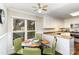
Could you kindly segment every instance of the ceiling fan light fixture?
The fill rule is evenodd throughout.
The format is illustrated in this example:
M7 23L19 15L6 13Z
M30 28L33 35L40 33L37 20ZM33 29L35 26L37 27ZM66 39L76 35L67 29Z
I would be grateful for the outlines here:
M41 13L43 11L40 9L38 9L38 13Z
M37 11L39 13L43 13L47 12L48 6L47 4L39 3L38 3L36 7L34 7L35 10L33 11Z

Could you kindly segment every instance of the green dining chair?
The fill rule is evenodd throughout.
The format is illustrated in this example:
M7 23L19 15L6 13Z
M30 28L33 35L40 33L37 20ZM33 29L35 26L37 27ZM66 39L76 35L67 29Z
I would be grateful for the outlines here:
M14 47L17 54L28 55L41 55L41 50L38 48L27 48L29 47L23 48L21 47L22 39L23 38L16 38L14 41Z
M50 55L55 55L56 46L57 40L57 38L55 36L53 40L52 38L52 47L48 48L50 47L43 48L43 54Z
M14 44L15 52L18 54L23 54L23 49L21 48L22 38L17 38L15 39L14 40Z
M40 48L24 48L24 54L27 55L41 55L41 51ZM38 44L42 39L42 35L37 33L36 33L36 35L35 39L39 41ZM32 43L33 43L33 42L32 41ZM35 42L34 41L34 43L35 43ZM37 44L37 43L36 42L36 44Z

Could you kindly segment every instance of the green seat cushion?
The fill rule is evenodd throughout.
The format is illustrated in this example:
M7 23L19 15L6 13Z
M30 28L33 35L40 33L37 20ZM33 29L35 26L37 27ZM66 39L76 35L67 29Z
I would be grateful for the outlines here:
M54 52L52 48L44 48L43 53L46 54L50 55L55 54L55 50Z
M41 54L41 50L38 48L24 48L24 54L27 55L40 55Z

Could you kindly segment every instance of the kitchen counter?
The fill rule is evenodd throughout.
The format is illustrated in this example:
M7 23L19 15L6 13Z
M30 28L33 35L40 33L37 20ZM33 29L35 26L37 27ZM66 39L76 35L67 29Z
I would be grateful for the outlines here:
M58 36L65 39L71 39L72 37L70 34L72 33L68 32L46 32L45 34L56 36Z
M57 35L55 36L60 37L66 39L72 39L74 37L62 35Z
M65 55L70 55L74 54L74 38L72 37L73 38L66 36L56 36L57 38L57 42L56 51L57 51L62 54Z
M74 38L79 38L79 32L71 32L71 36L76 37Z

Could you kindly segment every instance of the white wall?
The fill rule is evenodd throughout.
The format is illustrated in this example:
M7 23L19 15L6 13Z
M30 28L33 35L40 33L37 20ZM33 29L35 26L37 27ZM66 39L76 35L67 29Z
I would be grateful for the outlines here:
M39 32L37 31L42 32L43 30L43 17L42 17L36 20L36 32Z
M54 18L46 15L45 17L44 15L44 19L43 23L44 21L43 27L46 28L58 28L63 27L64 21L64 20Z
M7 24L7 20L6 15L7 17L6 12L7 14L6 9L3 4L0 4L0 9L3 9L5 13L5 19L3 16L2 19L3 24L0 24L0 36L4 34L8 31ZM5 31L5 29L6 29L6 30Z
M70 24L74 24L79 23L79 17L72 17L74 18L64 19L64 23L65 27L68 27L69 29L70 25Z
M2 34L4 35L0 36L0 55L7 55L8 53L7 52L7 48L8 50L7 46L8 40L7 42L8 38L8 33L5 33L7 34ZM0 31L0 33L1 33L1 32Z
M0 54L2 55L3 54L7 54L7 49L8 37L8 31L7 18L7 10L3 4L0 4L0 9L3 9L5 13L5 19L4 17L2 18L3 24L0 24Z

